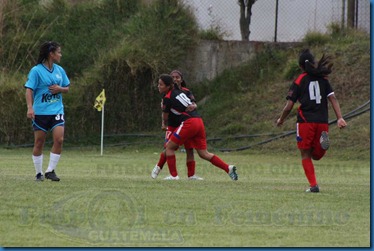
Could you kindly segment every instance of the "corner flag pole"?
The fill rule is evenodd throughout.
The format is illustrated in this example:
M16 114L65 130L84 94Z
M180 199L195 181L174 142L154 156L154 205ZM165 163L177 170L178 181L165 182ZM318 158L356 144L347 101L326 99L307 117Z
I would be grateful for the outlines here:
M103 154L103 144L104 128L104 110L105 104L103 104L102 108L102 112L101 127L101 157Z
M98 110L96 111L102 112L101 127L101 157L103 154L103 146L104 128L104 107L106 99L105 93L105 89L103 89L101 93L96 97L94 105L94 108Z

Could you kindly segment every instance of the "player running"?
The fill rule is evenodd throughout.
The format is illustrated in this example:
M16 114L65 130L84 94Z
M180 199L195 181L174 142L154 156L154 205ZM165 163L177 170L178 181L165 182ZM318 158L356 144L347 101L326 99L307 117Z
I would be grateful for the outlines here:
M323 56L315 67L314 57L307 48L300 53L299 60L299 65L304 72L292 83L286 98L287 102L280 117L277 121L277 126L281 126L297 101L301 104L298 109L297 118L297 145L300 151L302 160L302 165L306 176L311 187L305 191L316 193L320 191L316 178L314 166L312 160L320 160L325 154L330 144L328 134L328 100L330 101L337 118L337 126L342 129L347 125L342 116L339 103L326 76L331 73L331 69L332 65L329 61L329 57Z

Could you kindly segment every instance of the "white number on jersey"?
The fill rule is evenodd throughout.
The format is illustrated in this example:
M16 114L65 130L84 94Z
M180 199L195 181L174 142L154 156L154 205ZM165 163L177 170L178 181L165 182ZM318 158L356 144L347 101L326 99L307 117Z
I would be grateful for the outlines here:
M321 102L321 98L319 85L318 81L311 81L309 85L309 91L310 99L316 101L316 104L320 104Z
M183 93L180 93L177 97L176 95L176 99L186 107L191 104L192 104L190 99Z

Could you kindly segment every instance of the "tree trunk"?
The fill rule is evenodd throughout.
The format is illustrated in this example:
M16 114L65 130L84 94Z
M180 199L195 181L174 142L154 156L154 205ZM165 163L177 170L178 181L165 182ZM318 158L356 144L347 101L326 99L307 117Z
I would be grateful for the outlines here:
M239 19L241 35L242 40L249 40L250 30L251 17L252 13L251 11L252 7L256 0L238 0L238 1L240 8L240 21Z

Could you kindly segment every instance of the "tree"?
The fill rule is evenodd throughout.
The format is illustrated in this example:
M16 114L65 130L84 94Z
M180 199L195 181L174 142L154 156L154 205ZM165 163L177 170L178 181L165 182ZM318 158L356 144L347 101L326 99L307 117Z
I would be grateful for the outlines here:
M238 3L240 7L240 21L239 19L240 24L240 28L242 40L249 40L250 30L249 26L250 27L252 11L251 11L253 4L258 0L238 0Z

